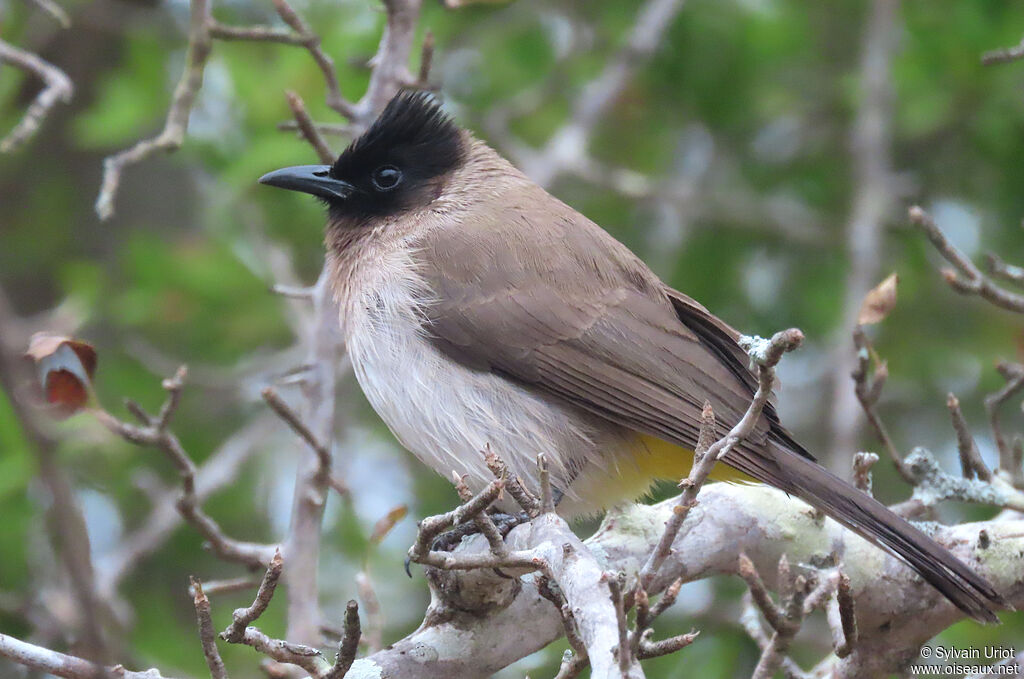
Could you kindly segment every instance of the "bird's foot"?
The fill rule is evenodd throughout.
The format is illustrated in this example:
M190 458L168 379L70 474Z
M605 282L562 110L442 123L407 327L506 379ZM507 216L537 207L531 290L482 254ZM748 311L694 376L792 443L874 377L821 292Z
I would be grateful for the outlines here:
M440 534L434 539L431 545L431 550L451 552L459 545L464 538L481 533L474 520L470 520L459 524L451 529ZM494 511L487 514L495 524L502 538L506 538L513 528L531 519L525 511L512 514ZM405 572L411 577L410 565L412 560L407 557L405 561Z
M464 538L481 533L474 520L470 520L459 524L453 528L439 535L434 539L431 549L435 551L453 551ZM501 536L505 538L514 527L529 521L529 517L524 511L513 514L497 511L487 513L495 524Z

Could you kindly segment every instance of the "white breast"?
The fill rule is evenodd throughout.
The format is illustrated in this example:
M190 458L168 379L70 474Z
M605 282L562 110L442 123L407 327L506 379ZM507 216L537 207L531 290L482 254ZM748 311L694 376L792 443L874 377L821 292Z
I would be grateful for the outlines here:
M571 503L575 499L569 484L582 475L614 473L611 452L624 447L620 430L571 406L558 404L500 376L466 368L442 354L428 339L422 324L423 312L431 303L425 283L415 274L409 251L396 248L390 252L376 253L365 261L373 267L348 279L359 281L342 298L342 323L354 372L370 404L404 446L438 473L450 478L452 472L467 476L467 483L476 491L494 478L485 466L482 452L487 445L505 460L511 470L536 489L535 455L544 451L552 461L553 481Z

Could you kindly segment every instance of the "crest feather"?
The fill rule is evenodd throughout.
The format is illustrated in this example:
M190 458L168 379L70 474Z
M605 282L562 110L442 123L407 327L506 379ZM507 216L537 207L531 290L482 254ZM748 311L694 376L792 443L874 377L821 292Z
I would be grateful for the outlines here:
M435 97L430 92L405 90L398 93L367 131L351 143L332 166L331 174L337 177L345 177L362 168L369 169L381 164L415 160L411 167L407 162L405 167L424 177L438 176L453 169L461 162L463 155L463 141L460 129L443 110Z

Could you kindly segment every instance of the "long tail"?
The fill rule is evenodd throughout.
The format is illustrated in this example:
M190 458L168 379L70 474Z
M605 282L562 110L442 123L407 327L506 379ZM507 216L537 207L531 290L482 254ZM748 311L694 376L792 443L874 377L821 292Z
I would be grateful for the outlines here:
M776 465L765 459L764 453L741 449L729 452L724 461L752 476L799 497L874 544L887 550L904 560L923 578L966 614L979 621L989 623L999 622L994 610L1007 607L1006 602L990 584L947 550L875 499L842 480L815 462L794 442L795 450L787 442L773 441L767 444Z

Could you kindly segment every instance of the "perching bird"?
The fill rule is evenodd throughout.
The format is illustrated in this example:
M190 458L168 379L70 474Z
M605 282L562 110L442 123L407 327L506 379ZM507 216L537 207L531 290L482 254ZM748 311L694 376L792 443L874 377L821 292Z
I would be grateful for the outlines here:
M590 220L546 192L481 141L457 126L428 94L398 93L371 127L328 166L291 167L268 173L259 182L315 195L327 205L327 262L353 370L369 402L402 444L436 472L465 474L470 487L479 490L492 479L481 452L489 445L528 484L536 488L535 455L548 455L560 515L591 513L642 495L655 479L678 479L688 473L698 436L703 403L710 401L723 433L740 419L750 404L757 383L735 331L694 300L663 283L637 256ZM969 616L992 623L1004 602L991 585L938 544L877 501L827 471L783 429L771 404L766 406L754 434L722 458L730 468L799 497L877 545L895 553Z

